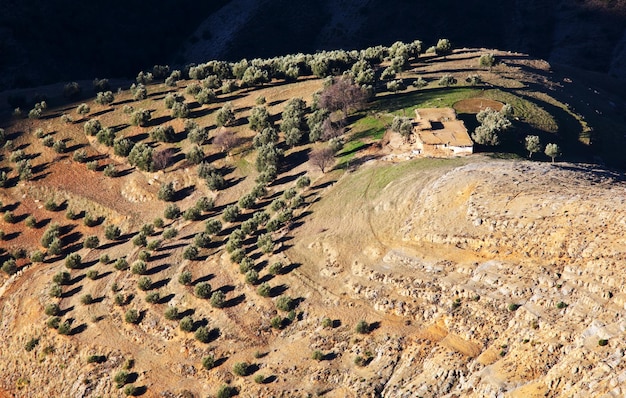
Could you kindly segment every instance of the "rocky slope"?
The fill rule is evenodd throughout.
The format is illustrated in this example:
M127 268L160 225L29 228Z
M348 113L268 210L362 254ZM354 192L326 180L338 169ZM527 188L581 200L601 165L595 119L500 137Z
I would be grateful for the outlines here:
M623 396L626 391L626 363L624 359L626 284L623 269L626 216L626 186L620 175L582 165L492 161L473 163L444 172L412 174L387 185L376 199L360 207L373 232L359 230L359 236L330 232L314 235L295 247L310 258L326 258L304 271L341 294L368 302L378 313L400 317L417 330L394 340L397 347L380 354L372 366L394 369L375 383L382 397L422 397L553 396ZM335 224L357 227L356 211ZM347 247L362 247L348 254ZM369 391L354 385L355 390Z

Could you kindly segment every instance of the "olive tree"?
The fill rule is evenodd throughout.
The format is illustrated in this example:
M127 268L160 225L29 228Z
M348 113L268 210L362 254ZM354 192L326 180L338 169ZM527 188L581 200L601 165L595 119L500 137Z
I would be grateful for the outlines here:
M557 144L553 143L548 143L545 148L544 152L547 156L551 158L552 162L553 164L555 159L555 158L561 156L561 150L559 146Z
M529 153L529 158L531 158L534 153L538 153L541 149L541 145L540 141L539 136L533 135L529 135L525 137L525 148Z

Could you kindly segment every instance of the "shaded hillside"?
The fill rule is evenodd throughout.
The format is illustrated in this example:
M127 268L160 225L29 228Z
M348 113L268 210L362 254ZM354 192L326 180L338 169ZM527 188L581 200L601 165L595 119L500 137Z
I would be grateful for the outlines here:
M351 0L339 2L324 0L294 3L283 0L224 0L208 2L151 2L149 7L140 2L75 3L64 0L19 2L8 0L0 19L0 89L98 77L133 77L138 71L159 63L184 65L189 62L202 62L215 58L233 60L339 48L361 48L373 45L420 39L430 46L440 37L449 37L457 47L491 47L523 52L551 61L623 77L626 73L626 4L623 0L603 2L590 0L547 2L535 0L518 0L514 2L495 2L482 0L423 2L370 0L365 2Z

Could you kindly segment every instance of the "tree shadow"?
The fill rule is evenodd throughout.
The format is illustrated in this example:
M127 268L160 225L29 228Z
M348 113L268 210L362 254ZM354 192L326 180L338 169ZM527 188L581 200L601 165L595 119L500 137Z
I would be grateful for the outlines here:
M219 288L215 290L218 290L225 294L230 292L233 291L234 291L235 287L232 285L224 285Z
M68 285L73 285L85 279L86 275L84 274L80 274L75 277L69 280L67 284Z
M179 313L179 319L181 319L187 316L193 316L195 313L195 309L189 308Z
M3 240L8 241L12 240L16 238L20 235L20 232L11 232L13 233L9 233L4 236Z
M199 283L206 282L207 282L214 278L215 276L215 275L211 273L199 278L198 278L192 282L192 285L195 285Z
M170 264L162 264L157 266L156 266L146 270L147 271L143 274L146 275L153 275L170 267Z
M170 257L171 253L168 253L162 252L159 254L150 256L149 261L153 262L156 261L164 259Z
M91 118L93 118L101 116L110 112L113 112L114 109L112 108L108 108L96 112L92 112L90 115ZM123 101L119 103L115 103L114 105L120 105Z
M293 152L286 156L281 163L281 171L286 171L291 170L304 163L308 161L309 157L308 155L311 150L307 148L294 152Z
M82 285L80 285L68 291L62 293L60 297L63 298L67 298L71 297L76 294L82 290Z
M228 308L233 307L241 303L245 300L245 294L240 294L240 295L225 301L224 304L224 308Z
M165 304L171 301L175 296L175 294L171 293L169 294L164 296L159 299L158 304Z
M281 273L282 274L287 274L296 269L300 267L302 265L299 263L292 263L282 268Z
M270 297L277 297L283 294L288 288L288 286L284 284L283 284L272 287L270 290Z
M87 329L87 325L86 323L82 323L82 324L72 328L68 334L69 335L75 335L80 333Z
M175 197L174 201L184 200L183 199L189 196L193 193L195 189L195 185L190 185L190 186L182 188L175 193Z
M58 316L62 317L66 315L73 310L74 310L75 307L74 306L70 306L70 307L64 309L59 312Z
M112 271L107 271L105 272L100 274L100 273L93 279L95 280L99 280L108 276L112 274Z
M165 278L161 280L156 282L155 282L151 285L151 289L159 289L165 287L171 280L171 278Z

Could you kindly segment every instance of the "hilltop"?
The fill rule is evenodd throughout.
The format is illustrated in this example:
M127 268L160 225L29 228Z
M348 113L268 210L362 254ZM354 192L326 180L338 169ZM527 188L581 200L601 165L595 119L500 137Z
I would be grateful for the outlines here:
M430 49L415 42L358 51L342 51L231 63L210 61L179 72L162 66L140 73L135 81L96 81L98 95L87 90L92 81L46 87L2 93L29 105L3 120L5 142L0 172L2 250L0 396L110 396L139 395L148 397L263 396L470 396L580 396L623 393L623 282L620 269L624 231L624 174L601 163L622 166L624 97L618 82L572 69L559 68L525 54L487 49ZM477 155L447 159L389 157L390 125L424 107L453 107L472 132L478 124L475 114L491 103L511 105L511 128L501 134L502 146L476 146ZM528 160L523 140L537 134L542 144L557 143L564 153L554 165L541 151ZM341 98L355 96L356 101L326 113L329 90L342 86ZM330 150L330 158L321 166L318 156ZM487 54L496 61L488 65L481 61ZM345 74L364 84L339 78Z

